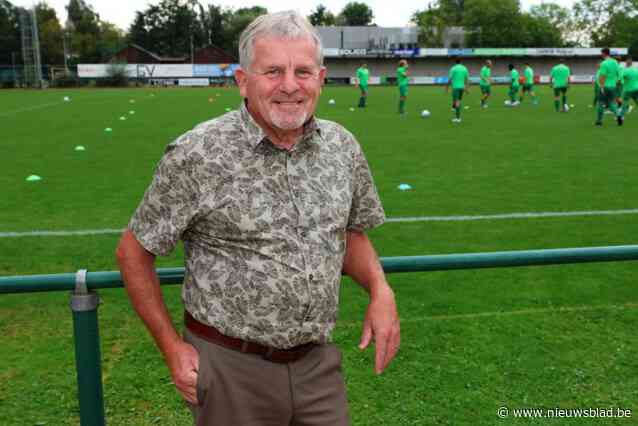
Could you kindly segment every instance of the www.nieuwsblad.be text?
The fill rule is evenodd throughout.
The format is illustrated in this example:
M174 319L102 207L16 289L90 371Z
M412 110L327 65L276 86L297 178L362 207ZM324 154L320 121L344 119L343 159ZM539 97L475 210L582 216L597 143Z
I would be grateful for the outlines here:
M551 408L512 408L503 406L498 408L497 413L498 417L503 419L508 418L632 418L632 409L616 408L617 407L607 408L561 408L557 407Z

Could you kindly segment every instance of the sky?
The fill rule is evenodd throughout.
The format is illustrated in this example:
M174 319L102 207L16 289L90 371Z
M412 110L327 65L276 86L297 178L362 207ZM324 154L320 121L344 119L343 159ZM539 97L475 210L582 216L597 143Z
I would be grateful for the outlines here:
M283 0L200 0L201 5L212 4L235 8L259 5L266 6L269 12L275 12L292 9L297 10L305 16L309 15L318 4L322 4L336 16L350 0L315 0L311 1ZM135 16L135 12L145 10L149 4L157 4L160 0L85 0L86 3L92 6L94 11L99 14L101 19L116 24L121 30L127 30ZM428 0L400 0L401 6L397 7L393 0L364 0L373 11L375 24L384 27L401 27L406 26L413 12L425 8L428 3ZM68 0L46 0L47 4L56 9L58 18L63 25L66 20L66 7ZM24 7L31 7L37 2L33 0L9 0L12 4ZM520 0L525 11L532 5L541 4L543 0ZM576 0L555 0L554 2L566 7L571 6Z

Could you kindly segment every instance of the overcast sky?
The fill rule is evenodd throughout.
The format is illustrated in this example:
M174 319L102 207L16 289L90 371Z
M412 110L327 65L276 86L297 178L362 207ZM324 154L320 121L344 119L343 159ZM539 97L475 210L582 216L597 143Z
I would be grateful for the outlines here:
M336 16L350 0L323 0L309 1L289 0L200 0L201 4L213 4L236 9L242 7L250 7L256 5L267 5L268 12L274 12L292 9L296 9L306 17L319 4L323 4ZM403 0L395 2L391 0L364 0L374 12L374 22L378 25L384 27L400 27L406 25L414 11L424 8L428 4L428 0ZM127 30L133 19L136 11L145 10L149 4L157 4L160 0L84 0L99 14L101 19L115 24L123 30ZM60 23L66 22L66 12L65 7L69 0L45 0L48 4L56 9ZM33 0L9 0L12 4L25 7L33 6L37 2ZM541 4L543 0L521 0L524 9L528 9L532 5ZM565 6L571 6L575 0L556 0L552 2ZM401 6L397 6L400 2Z

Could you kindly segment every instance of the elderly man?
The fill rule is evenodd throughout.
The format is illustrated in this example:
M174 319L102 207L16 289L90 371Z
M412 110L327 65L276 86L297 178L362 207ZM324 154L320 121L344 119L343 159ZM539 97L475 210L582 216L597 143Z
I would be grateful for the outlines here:
M163 355L178 391L190 405L197 425L349 425L340 353L329 339L336 322L340 279L343 272L360 284L370 295L359 346L362 350L375 340L375 372L380 375L394 357L400 344L399 321L393 294L365 230L381 224L385 218L367 163L356 139L337 123L316 119L313 115L325 75L321 42L311 25L295 11L257 17L240 36L240 66L235 75L244 101L240 109L199 125L169 145L141 202L121 240L116 253L130 299ZM183 338L177 333L165 308L154 266L155 256L169 254L180 239L184 241L186 274L183 286L185 329Z

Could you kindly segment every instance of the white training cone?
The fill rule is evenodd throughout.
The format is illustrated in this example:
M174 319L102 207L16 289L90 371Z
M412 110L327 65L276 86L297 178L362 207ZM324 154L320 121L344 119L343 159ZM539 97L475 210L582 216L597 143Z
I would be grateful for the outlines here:
M122 121L125 121L126 119L126 117L125 116L121 116L119 119Z
M31 182L43 180L42 179L40 176L36 175L31 175L27 177L26 180L27 181Z
M84 146L80 145L76 146L74 150L77 151L84 151L86 150Z
M112 128L108 127L103 130L106 132L112 132Z

